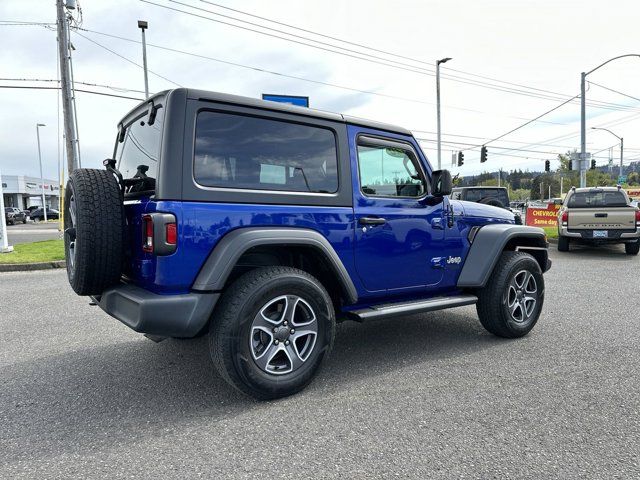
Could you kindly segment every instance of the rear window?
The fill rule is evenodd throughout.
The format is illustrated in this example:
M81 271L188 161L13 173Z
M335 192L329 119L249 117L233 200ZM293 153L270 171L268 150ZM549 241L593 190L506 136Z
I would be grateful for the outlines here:
M575 192L570 198L568 202L568 208L574 208L607 207L624 207L629 206L623 193L618 191L591 191L589 192Z
M164 121L164 108L158 108L155 119L152 126L147 124L147 114L140 117L133 122L126 128L125 135L123 142L117 144L116 156L115 158L118 162L118 169L126 180L135 177L139 169L152 179L156 179L161 143L162 133Z
M202 111L197 116L194 161L194 178L200 185L214 187L301 192L334 193L338 188L336 135L328 129L283 121L216 112Z

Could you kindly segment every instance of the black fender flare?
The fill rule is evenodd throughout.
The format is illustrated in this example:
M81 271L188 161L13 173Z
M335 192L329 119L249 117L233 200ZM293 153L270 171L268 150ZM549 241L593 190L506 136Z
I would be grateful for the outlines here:
M547 271L550 266L547 253L548 245L544 231L540 228L528 226L508 224L491 224L480 227L476 232L472 232L472 243L457 282L457 286L461 288L481 288L486 284L502 252L508 244L516 243L514 250L531 251L540 264L542 271ZM518 239L523 239L519 243Z
M310 246L323 255L335 274L349 303L356 303L358 298L357 291L350 276L340 258L327 239L317 231L305 228L249 227L245 227L231 231L222 237L210 254L200 271L192 287L193 290L202 291L221 291L238 260L250 248L263 245L278 245L284 247L294 245Z

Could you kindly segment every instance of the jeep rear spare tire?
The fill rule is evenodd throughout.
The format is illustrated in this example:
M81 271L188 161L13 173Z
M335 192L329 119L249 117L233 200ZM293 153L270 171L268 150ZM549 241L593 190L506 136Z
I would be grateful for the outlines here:
M64 239L68 279L74 291L79 295L98 295L107 288L119 282L123 258L125 223L124 209L120 189L114 176L106 170L90 169L77 169L71 173L65 192L64 221L65 234Z

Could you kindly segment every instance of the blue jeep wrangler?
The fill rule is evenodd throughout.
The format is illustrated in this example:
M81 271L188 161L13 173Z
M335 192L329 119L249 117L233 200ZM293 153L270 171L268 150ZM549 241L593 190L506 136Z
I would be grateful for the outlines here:
M169 337L188 338L208 333L211 356L216 369L233 387L262 400L298 393L311 381L333 346L336 322L348 319L363 321L475 304L480 321L489 332L508 339L526 335L538 320L544 300L543 272L550 268L544 231L515 224L513 214L501 208L450 199L451 177L447 170L434 171L411 133L403 128L347 116L230 95L181 88L157 94L128 113L120 123L112 159L105 160L105 169L80 169L73 172L65 190L65 242L69 283L78 295L88 295L108 314L156 341Z

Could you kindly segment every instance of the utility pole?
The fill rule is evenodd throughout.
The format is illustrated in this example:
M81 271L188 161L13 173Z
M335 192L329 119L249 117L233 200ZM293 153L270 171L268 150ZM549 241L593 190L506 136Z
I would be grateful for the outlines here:
M148 21L138 20L138 26L141 30L142 36L143 62L144 77L145 91L145 99L148 99L149 97L148 78L147 65L146 46L145 31L148 27Z
M586 100L585 96L586 86L586 76L592 73L607 64L618 59L628 57L636 57L640 58L640 54L626 54L624 55L616 56L606 61L587 72L582 72L581 75L581 148L580 171L580 186L585 188L586 184L586 109Z
M623 147L624 149L623 141L623 137L621 137L620 140L620 164L619 177L623 177Z
M560 175L560 198L562 198L563 194L563 177L561 173Z
M586 187L586 100L585 96L586 86L586 73L582 71L581 76L581 153L579 162L580 170L580 187L582 188Z
M38 123L36 124L37 140L38 152L39 164L41 183L41 191L43 207L44 219L45 223L47 220L47 208L45 196L45 188L44 183L42 166L41 151L39 131L39 127L47 125Z
M70 55L68 20L65 11L64 0L56 0L57 24L57 34L59 54L60 70L60 78L62 97L65 139L68 163L68 169L69 175L74 169L79 168L79 156L74 107L70 74Z
M438 170L442 169L441 164L441 120L440 97L440 64L445 63L453 58L448 57L436 61L436 84L437 106L437 154Z
M13 251L13 247L8 245L6 222L4 211L4 200L2 182L2 175L0 171L0 236L0 253L8 253Z

